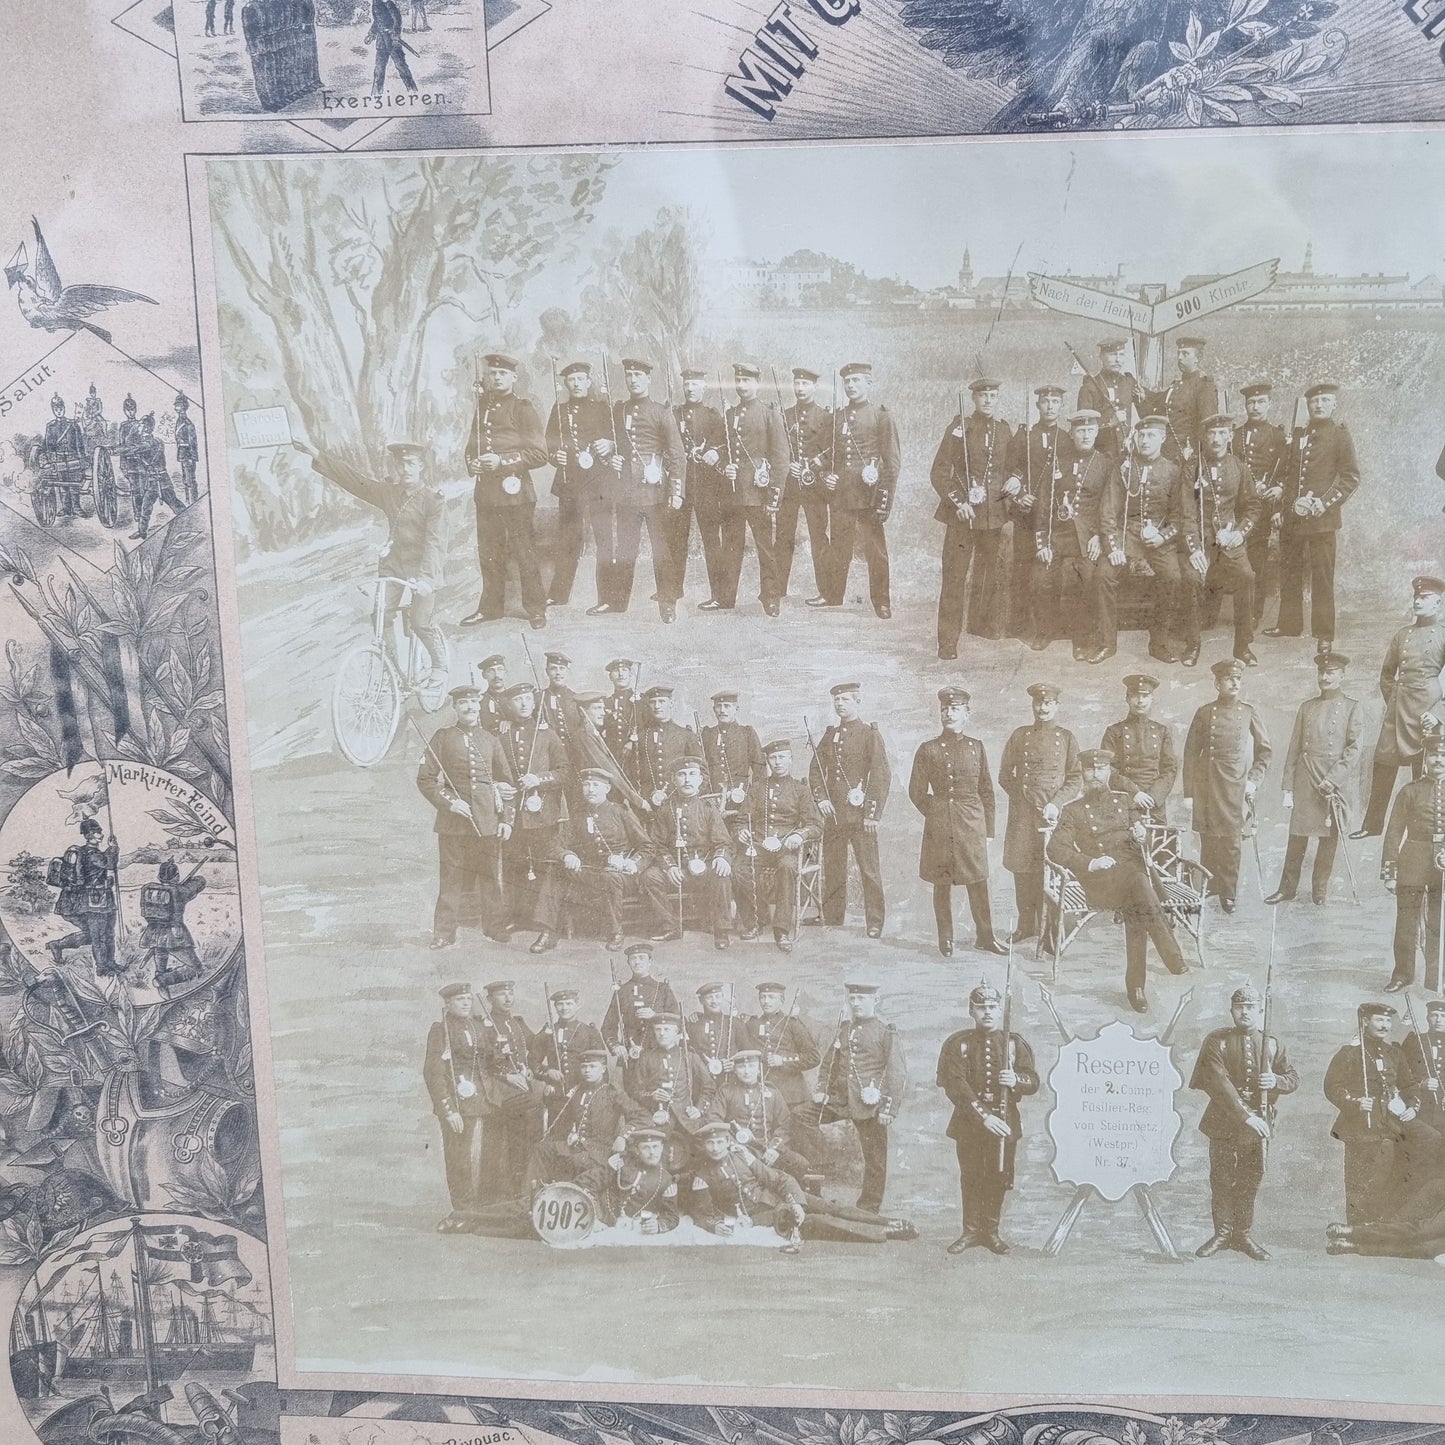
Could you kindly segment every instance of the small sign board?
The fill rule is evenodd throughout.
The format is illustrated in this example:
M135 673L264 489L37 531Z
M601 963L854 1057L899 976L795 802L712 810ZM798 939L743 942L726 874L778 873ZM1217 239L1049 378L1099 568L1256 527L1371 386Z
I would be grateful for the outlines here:
M289 445L292 440L289 418L285 407L270 407L233 412L232 418L238 445L247 449Z

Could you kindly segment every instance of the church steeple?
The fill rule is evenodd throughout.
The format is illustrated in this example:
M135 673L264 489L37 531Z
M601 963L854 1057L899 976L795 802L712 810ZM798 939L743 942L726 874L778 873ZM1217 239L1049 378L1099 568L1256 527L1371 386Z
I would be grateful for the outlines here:
M970 250L966 244L959 273L959 289L966 292L972 290L974 285L974 275L971 260Z
M1307 242L1304 255L1302 270L1302 274L1307 275L1313 275L1313 255L1312 240Z

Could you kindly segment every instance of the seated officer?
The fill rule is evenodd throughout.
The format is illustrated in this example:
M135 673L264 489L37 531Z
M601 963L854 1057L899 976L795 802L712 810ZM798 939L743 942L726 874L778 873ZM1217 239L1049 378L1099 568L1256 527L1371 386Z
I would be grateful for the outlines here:
M744 851L736 876L740 928L743 939L755 938L764 922L771 921L774 941L782 952L791 952L797 927L798 875L804 848L821 837L822 820L809 784L791 776L792 743L780 738L764 748L767 771L764 780L750 784L735 819L736 836Z
M702 771L698 759L687 757L678 760L672 772L674 787L662 803L655 805L649 821L650 860L641 877L642 890L652 909L659 931L652 936L657 942L681 939L687 898L696 898L718 949L729 947L730 880L732 876L732 842L716 800L701 795Z

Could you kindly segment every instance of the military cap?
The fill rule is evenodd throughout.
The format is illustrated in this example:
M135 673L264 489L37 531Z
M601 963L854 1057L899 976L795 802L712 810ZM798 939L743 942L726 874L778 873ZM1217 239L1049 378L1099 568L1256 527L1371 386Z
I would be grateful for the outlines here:
M652 1026L663 1025L671 1025L681 1028L682 1022L680 1015L674 1012L663 1011L652 1013L648 1021Z
M713 1120L696 1129L694 1136L700 1140L705 1140L717 1137L731 1137L731 1125L721 1120Z
M1413 578L1411 583L1413 594L1418 595L1424 593L1445 594L1445 581L1437 577L1422 575Z
M737 703L739 696L739 692L735 689L724 689L712 694L710 701L714 703L727 702Z
M1159 686L1159 680L1152 675L1140 673L1126 675L1123 679L1123 686L1127 692L1141 691L1154 692Z
M1357 1009L1357 1017L1362 1020L1367 1018L1381 1015L1398 1016L1396 1009L1390 1005L1382 1002L1367 1002L1359 1005Z
M692 367L683 367L681 370L681 378L683 381L694 380L706 380L706 373L702 368Z
M519 371L519 364L517 359L505 353L498 352L486 353L483 359L484 365L491 368L504 369L513 372Z
M1140 416L1136 424L1135 430L1154 429L1165 430L1168 426L1168 421L1166 417L1158 415Z
M654 369L652 362L641 359L623 357L621 364L624 371L639 371L650 375Z
M426 456L428 449L425 444L407 440L398 440L387 443L386 448L387 453L399 459L411 454L422 457Z
M564 665L568 666L572 665L572 659L565 653L558 651L549 651L544 654L544 660L546 665Z
M1245 384L1241 389L1241 395L1247 399L1257 396L1271 396L1273 391L1272 383L1267 381L1257 381Z
M579 782L601 782L610 786L612 782L612 776L607 770L600 768L585 768L578 771Z
M762 1061L762 1051L755 1049L744 1049L735 1052L731 1057L731 1062L735 1064L747 1061Z
M763 749L765 756L784 752L791 752L793 743L788 739L782 738L773 740L766 744Z
M1077 426L1096 424L1101 421L1101 413L1095 409L1084 408L1072 412L1068 419L1072 425Z
M155 423L155 413L151 411L146 413L142 419L142 425L148 427L153 427Z
M940 704L947 706L959 703L967 705L971 702L970 692L959 686L950 685L938 690L937 696Z
M638 1126L627 1130L626 1139L630 1142L665 1141L667 1137L666 1131L648 1126Z
M735 377L744 377L754 379L760 379L761 373L760 367L754 363L746 361L738 361L733 363L733 370Z
M669 698L673 697L674 689L669 685L656 684L650 687L642 694L643 700L651 700L657 698Z
M795 379L799 379L814 382L818 382L820 374L816 371L809 368L797 367L792 368L792 375Z
M190 401L189 397L182 391L177 393L174 399L173 405L182 409L188 408Z
M1098 350L1102 353L1122 352L1126 347L1126 342L1119 338L1107 338L1097 342Z
M1319 395L1337 395L1340 390L1339 384L1334 382L1326 381L1313 384L1307 388L1304 394L1307 400Z
M504 689L501 695L506 699L511 700L523 695L533 694L534 690L533 684L526 681L519 681Z
M515 982L511 980L501 980L489 983L484 986L484 992L489 995L515 988Z
M840 376L844 378L854 375L862 375L867 376L871 375L873 369L871 363L863 362L851 362L844 365L840 370Z
M780 982L774 981L766 981L758 983L754 989L760 994L770 992L782 994L786 993L786 985Z
M1425 1009L1427 1016L1432 1016L1438 1013L1445 1012L1445 998L1429 999L1425 1005Z
M448 696L453 703L464 700L477 699L481 696L479 689L469 684L462 684L450 689Z
M1245 664L1238 659L1232 658L1218 660L1211 665L1211 671L1216 679L1232 675L1238 677L1243 677Z
M1064 393L1063 388L1056 385L1048 384L1034 388L1034 394L1036 398L1058 397L1061 398Z
M1057 684L1046 682L1037 682L1027 687L1027 694L1036 701L1057 701L1061 694L1061 689Z
M1323 671L1330 668L1346 669L1349 665L1350 661L1349 657L1341 653L1332 650L1317 654L1314 660L1318 670Z
M601 691L591 690L584 690L574 693L574 702L581 708L585 708L593 704L607 701L607 695Z
M836 696L846 693L861 693L861 685L855 682L845 682L833 685L830 689L830 694Z
M723 992L726 986L720 982L709 982L699 986L696 990L696 994L700 998L715 992Z
M695 756L682 756L677 759L673 767L674 775L682 774L692 770L703 771L703 761Z
M638 664L636 660L623 657L619 657L608 662L604 670L610 673L617 670L625 668L635 668Z
M1189 349L1200 350L1204 349L1207 343L1202 337L1188 335L1176 338L1175 344L1177 349Z
M638 955L652 956L654 952L653 944L646 942L638 942L627 946L624 951L626 957L631 958Z
M968 388L971 393L976 393L988 390L999 390L1002 384L997 378L982 377L969 381Z
M877 995L880 991L880 985L861 982L847 982L845 986L845 992L849 995Z
M127 394L123 402L123 410L134 412L137 408L137 403L133 395ZM61 400L58 394L52 400Z
M971 990L969 997L969 1004L981 1004L989 1002L1000 1002L1002 996L997 988L986 982L981 982Z
M1222 429L1234 430L1236 426L1234 419L1225 413L1217 413L1205 419L1203 425L1205 430Z
M472 991L471 984L464 982L454 982L446 985L439 989L439 995L444 1001L465 994L469 995Z
M574 374L591 375L591 364L585 361L574 361L563 367L560 373L562 379Z
M506 666L506 659L504 655L499 653L494 653L482 659L478 665L479 671L485 671L490 668L499 665Z
M1247 982L1236 988L1231 995L1230 1004L1247 1003L1258 1003L1262 1001L1262 996L1256 985Z
M588 1049L580 1052L579 1059L581 1063L601 1063L605 1064L608 1060L608 1052L604 1049Z
M1082 750L1079 754L1079 763L1081 767L1094 767L1100 765L1111 765L1114 759L1114 755L1112 751L1102 748Z
M573 987L559 987L551 992L550 997L551 1001L555 1002L566 999L571 999L575 1000L579 997L579 993L577 989Z
M84 834L89 834L93 833L98 836L103 834L103 829L101 824L93 817L86 817L80 824L80 831Z

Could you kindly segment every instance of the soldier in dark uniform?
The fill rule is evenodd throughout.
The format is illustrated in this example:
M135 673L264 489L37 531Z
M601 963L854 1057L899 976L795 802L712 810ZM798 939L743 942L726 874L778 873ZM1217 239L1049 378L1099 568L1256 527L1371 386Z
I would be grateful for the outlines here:
M476 668L485 685L485 689L480 695L480 723L491 733L498 734L507 716L506 692L508 688L506 659L501 653L493 653L482 659Z
M909 784L909 798L924 818L919 870L921 878L932 885L939 952L951 957L954 945L952 887L966 888L975 927L975 947L997 955L1008 951L994 936L988 885L988 841L994 834L995 796L983 742L964 733L969 719L970 695L965 689L949 686L938 691L942 732L922 744L916 752Z
M668 407L650 398L652 364L633 357L622 361L628 396L614 404L612 419L619 445L612 457L613 477L606 505L594 513L594 534L598 539L599 554L609 558L607 589L587 615L626 612L630 603L642 529L647 526L660 615L665 624L675 621L681 574L671 554L668 529L663 520L664 511L683 509L686 459L676 421Z
M1437 743L1425 755L1425 776L1403 787L1393 805L1382 845L1381 877L1387 890L1396 896L1396 917L1393 945L1394 967L1385 991L1398 993L1414 982L1422 909L1424 913L1424 941L1427 979L1439 992L1442 981L1440 974L1442 907L1442 856L1445 852L1445 747Z
M1309 387L1305 393L1309 416L1308 427L1295 431L1280 469L1284 487L1281 505L1280 570L1280 604L1275 628L1266 629L1265 636L1297 637L1302 633L1304 584L1307 569L1310 582L1310 631L1324 651L1333 643L1335 628L1335 560L1343 505L1357 490L1361 478L1353 440L1347 428L1332 419L1340 387L1325 381Z
M567 817L565 790L568 765L566 751L557 735L536 716L536 693L530 683L515 683L505 694L508 714L498 737L518 793L512 833L501 849L505 933L539 922L541 881L550 860L556 857L559 827Z
M795 552L800 511L806 520L815 586L812 602L831 595L828 577L830 509L828 496L820 475L814 469L814 459L830 450L833 412L813 399L820 374L810 369L798 367L792 370L794 404L782 413L790 460L776 519L775 574L780 596L787 596Z
M586 768L579 774L583 805L560 825L556 857L544 870L535 912L541 932L528 951L542 954L555 946L564 907L571 908L574 919L602 920L602 935L610 952L621 948L623 940L623 906L637 891L637 882L648 846L645 833L630 810L608 799L613 780L606 769Z
M701 768L704 758L702 744L693 729L672 720L673 687L655 684L643 694L641 701L645 710L645 718L636 729L635 749L638 789L654 809L665 807L678 764L685 760L695 760Z
M1200 654L1200 613L1218 612L1218 593L1227 592L1232 596L1234 624L1233 656L1251 667L1258 662L1251 648L1254 630L1254 575L1247 556L1247 542L1258 522L1259 502L1252 477L1245 466L1228 451L1234 428L1229 416L1217 415L1205 419L1202 446L1196 458L1182 470L1175 505L1175 521L1183 537L1193 575L1184 575L1181 639L1185 649L1180 661L1194 667Z
M698 987L696 991L700 1009L689 1016L685 1023L687 1041L694 1054L701 1058L713 1079L720 1079L731 1067L731 1057L741 1038L742 1024L732 996L731 986L720 982L708 982Z
M1073 413L1070 434L1060 450L1058 476L1049 471L1034 508L1032 541L1033 561L1029 580L1035 629L1031 644L1040 651L1058 636L1071 636L1074 660L1101 661L1112 654L1104 639L1104 618L1097 576L1102 556L1099 509L1114 466L1096 447L1099 413L1087 410Z
M724 950L729 942L730 880L733 872L731 839L716 801L699 796L703 780L700 761L685 756L674 766L672 791L663 804L655 804L649 826L650 860L642 875L642 890L654 914L657 940L670 941L682 938L686 897L691 894L699 898L706 926L711 929L716 947Z
M1268 1141L1272 1138L1277 1099L1298 1089L1298 1077L1277 1037L1262 1033L1262 997L1251 984L1236 989L1231 996L1231 1026L1210 1031L1202 1043L1190 1081L1190 1088L1205 1092L1210 1098L1198 1126L1209 1142L1210 1182L1213 1235L1195 1251L1200 1258L1210 1257L1224 1249L1234 1249L1257 1261L1268 1260L1268 1252L1252 1238L1256 1196L1264 1173Z
M118 457L122 476L133 498L142 496L146 489L143 458L144 449L137 405L133 396L128 394L123 401L123 417L117 433ZM84 455L84 443L77 428L75 434Z
M682 368L683 402L674 412L686 459L686 488L683 508L668 513L666 524L670 534L670 549L675 571L675 589L682 596L687 562L686 549L690 515L695 515L708 579L708 600L717 600L721 591L721 535L723 494L726 488L722 470L727 449L725 425L721 412L703 402L707 387L706 374L701 368Z
M570 754L572 735L580 728L580 711L575 694L568 684L572 660L567 654L559 651L545 652L544 662L547 684L537 697L537 711L545 726L553 732Z
M181 881L177 864L172 859L160 863L156 883L142 887L140 902L144 924L139 941L146 963L154 968L154 979L157 989L165 989L197 977L202 970L191 932L185 921L185 908L206 889L206 879L196 870Z
M132 498L137 522L137 531L131 535L134 540L146 540L154 507L158 501L164 501L174 516L180 512L183 505L172 487L166 460L164 443L154 435L155 417L153 411L141 419L139 433L134 443L136 489Z
M1445 1128L1445 1089L1442 1085L1442 1073L1445 1069L1445 998L1426 1001L1426 1028L1422 1031L1411 1030L1402 1047L1400 1086L1407 1101L1417 1109L1418 1117L1438 1134Z
M729 689L712 694L711 701L717 723L702 728L700 737L705 765L705 773L712 790L720 794L725 818L732 819L744 803L748 793L766 774L767 767L756 729L738 720L739 693Z
M998 639L1003 635L998 566L1008 509L1005 487L1012 433L1008 425L995 417L1000 382L991 378L979 378L970 383L973 411L966 420L956 415L940 442L930 472L930 481L940 500L933 519L945 524L937 630L939 658L955 660L966 614L969 635Z
M532 1072L543 1084L543 1094L551 1121L555 1124L557 1117L556 1105L582 1080L582 1065L591 1053L605 1068L607 1053L599 1027L579 1018L579 993L575 988L558 988L549 995L551 1013L548 1023L532 1037L529 1047L528 1062Z
M1033 390L1038 418L1031 426L1024 422L1013 435L1006 452L1005 508L1011 520L1011 573L1009 583L1010 617L1009 634L1041 651L1047 643L1033 604L1032 580L1037 561L1038 532L1048 533L1049 510L1037 499L1059 493L1070 448L1070 433L1060 426L1063 388L1047 384Z
M822 479L830 510L831 545L828 571L833 594L809 600L812 606L841 606L846 595L847 581L855 551L864 558L868 573L870 598L877 617L891 618L890 569L885 529L899 481L901 453L895 422L887 408L868 399L873 377L871 364L853 361L839 371L848 403L838 411Z
M1183 792L1193 803L1192 827L1200 836L1200 863L1211 872L1208 893L1219 897L1225 913L1232 913L1236 906L1242 845L1258 785L1267 770L1272 753L1262 719L1253 707L1239 698L1245 664L1236 659L1217 661L1212 667L1217 693L1217 700L1200 706L1191 722L1183 751Z
M669 982L652 974L653 948L652 943L634 943L625 949L630 975L624 983L614 983L612 997L602 1023L603 1035L630 1088L630 1071L650 1037L650 1019L657 1014L680 1015L678 999Z
M672 1232L680 1222L676 1181L662 1163L668 1136L664 1130L648 1127L634 1128L628 1130L626 1150L621 1158L611 1156L598 1207L599 1216L606 1225L623 1227L648 1236Z
M1355 838L1378 836L1383 828L1400 766L1410 765L1413 777L1419 778L1424 751L1439 737L1445 710L1442 706L1442 677L1445 673L1445 621L1442 617L1445 582L1436 577L1418 576L1412 580L1412 625L1395 632L1385 656L1380 673L1380 687L1385 706L1374 750L1369 798L1362 827L1350 835Z
M1166 431L1166 419L1153 415L1142 417L1135 429L1132 446L1108 484L1099 510L1104 558L1098 570L1099 603L1105 649L1117 648L1117 592L1124 569L1142 567L1154 577L1150 625L1149 654L1164 663L1178 661L1174 638L1182 629L1183 571L1178 528L1172 516L1179 477L1179 466L1160 454Z
M400 9L395 0L371 0L371 26L362 41L363 45L376 44L372 91L373 97L381 97L385 87L388 64L394 65L398 78L409 92L416 92L417 88L406 58L408 47L402 36L403 21ZM226 0L226 33L231 31L230 15L235 0Z
M1149 395L1148 409L1163 416L1167 423L1164 455L1173 462L1192 461L1201 448L1206 420L1222 411L1219 390L1213 379L1203 372L1203 354L1206 344L1202 337L1182 336L1176 339L1176 356L1179 375L1168 387Z
M480 1022L482 1087L491 1107L485 1141L481 1193L484 1202L511 1199L522 1193L531 1148L541 1139L543 1087L528 1064L534 1033L514 1010L515 982L508 980L490 983L484 986L486 1001Z
M440 1233L462 1233L479 1206L482 1190L483 1129L489 1106L482 1090L482 1049L480 1028L472 1016L474 1001L470 984L457 982L442 987L443 1017L429 1027L422 1076L440 1125L444 1163L451 1211L436 1227Z
M78 421L67 416L65 400L57 392L51 399L52 419L46 423L37 459L39 466L53 466L70 481L78 480L86 465L86 441ZM78 490L74 485L59 488L59 516L76 516ZM127 424L138 433L138 424L135 419L136 405L133 398L127 397L126 423L122 423L121 438L125 438ZM134 494L135 484L133 463L123 450L120 457L122 471Z
M1122 679L1126 694L1127 717L1106 727L1100 747L1112 755L1112 786L1129 794L1134 805L1148 822L1164 822L1167 799L1173 788L1178 772L1172 728L1149 717L1159 680L1148 674L1131 674Z
M86 818L80 823L81 843L67 848L59 864L60 885L54 912L72 926L73 932L49 941L46 947L58 966L64 962L64 954L73 949L89 946L95 975L99 978L122 972L115 958L115 940L119 908L118 893L119 848L113 837L102 847L103 827L93 818Z
M760 599L768 616L779 615L781 594L775 574L774 539L777 507L786 478L788 462L787 440L782 418L777 408L759 397L760 368L750 362L734 363L734 375L738 401L727 409L721 509L720 550L717 593L699 606L700 612L734 609L745 547L745 531L751 527L759 567Z
M974 988L968 998L973 1027L951 1034L941 1047L935 1080L954 1108L946 1135L955 1142L962 1199L962 1232L946 1251L954 1255L978 1245L1002 1256L1011 1250L999 1233L1004 1196L1013 1187L1016 1155L1022 1132L1018 1099L1036 1094L1040 1085L1032 1048L1020 1035L1004 1029L1004 1002L998 990L986 983Z
M1361 703L1341 691L1349 658L1334 651L1317 657L1320 694L1300 705L1286 754L1281 782L1283 804L1290 814L1288 842L1279 887L1264 901L1275 904L1295 898L1309 840L1316 839L1316 854L1311 880L1311 898L1317 906L1325 902L1343 823L1348 814L1348 795L1354 790L1361 749L1364 717Z
M863 1177L857 1208L880 1212L886 1190L889 1158L889 1129L899 1113L908 1082L906 1062L893 1025L877 1018L879 987L868 983L846 983L846 1008L820 1069L819 1087L814 1094L823 1124L848 1119L857 1134L863 1158Z
M744 800L733 820L736 839L742 850L735 876L740 935L745 941L756 937L761 927L770 922L776 946L785 953L791 952L797 928L798 877L804 849L821 837L822 819L809 784L792 776L792 750L790 741L781 738L766 745L765 777L749 783Z
M681 1018L676 1013L658 1011L648 1021L646 1039L629 1077L628 1093L651 1112L652 1124L668 1131L667 1151L664 1160L670 1172L678 1176L687 1168L694 1152L693 1136L702 1123L715 1083L705 1064L687 1044Z
M385 480L368 477L335 453L319 453L300 441L292 440L293 448L310 458L313 471L355 497L381 511L388 524L388 536L378 558L377 575L405 579L413 592L405 611L408 630L422 642L431 664L430 686L440 689L446 678L447 649L436 622L437 593L444 581L446 549L445 503L441 490L427 485L427 454L422 446L407 442L393 442L386 447L390 476ZM397 589L388 589L388 626L401 597Z
M614 756L606 741L607 708L608 698L602 693L583 692L574 695L577 712L577 722L568 739L568 749L573 785L569 792L569 805L580 809L582 773L588 770L601 770L610 782L615 801L642 818L651 806L633 786L626 768L618 757Z
M631 784L635 787L639 784L639 761L637 753L641 717L639 707L641 699L636 690L639 665L636 660L621 657L611 660L605 669L614 689L607 698L602 736L611 754L624 769Z
M1102 748L1080 754L1083 795L1064 806L1048 843L1048 859L1072 872L1082 886L1089 908L1122 914L1125 936L1125 989L1131 1006L1137 1013L1146 1011L1146 945L1150 938L1169 973L1182 974L1188 969L1156 892L1144 857L1145 823L1129 794L1111 788L1111 754Z
M518 362L507 354L493 353L484 356L484 379L476 385L476 409L465 450L467 470L475 479L474 494L481 591L477 609L460 620L463 627L500 619L505 611L508 568L515 565L523 610L534 628L546 626L546 595L537 554L534 529L536 498L531 472L547 462L547 443L542 423L532 403L515 392Z
M827 728L817 746L810 766L809 781L823 821L823 923L835 927L843 925L847 901L847 865L850 846L859 869L868 937L880 937L886 916L878 848L878 827L892 778L886 748L877 724L864 724L859 717L861 690L859 683L836 684L830 691L838 721Z
M1101 420L1097 447L1105 456L1117 461L1122 458L1127 441L1133 429L1134 409L1144 393L1135 375L1122 370L1126 343L1117 339L1107 339L1098 343L1100 355L1099 373L1087 375L1081 384L1076 403L1077 409L1097 411Z
M544 1184L567 1179L583 1185L597 1200L606 1188L610 1158L624 1150L629 1129L645 1123L649 1112L607 1077L607 1051L599 1047L581 1046L575 1052L575 1078L564 1085L549 1085L550 1102L545 1133L531 1151L525 1171L528 1197Z
M763 1078L761 1051L740 1047L730 1058L728 1073L718 1082L707 1111L708 1118L728 1124L737 1143L765 1164L779 1168L801 1184L811 1170L811 1162L792 1145L790 1110L777 1087Z
M454 724L437 730L424 749L417 773L417 787L436 811L440 880L434 917L432 948L455 945L459 922L482 927L489 937L504 942L498 874L499 845L509 839L514 812L515 780L510 763L497 737L480 726L480 695L475 687L461 685L450 692L455 712Z
M612 413L606 401L592 395L591 366L584 361L573 361L559 373L567 396L556 401L546 424L545 437L546 451L555 468L551 492L558 500L558 534L550 584L547 590L547 604L567 605L583 549L586 519L607 492L605 458L593 445L602 440L609 451L612 435ZM599 550L599 597L601 593L601 555Z
M1280 505L1284 490L1279 468L1288 448L1285 430L1269 420L1273 385L1267 381L1256 381L1241 388L1247 418L1234 432L1230 450L1250 472L1260 504L1259 516L1247 542L1247 553L1254 578L1254 624L1258 627L1265 609L1272 537L1277 539L1280 525ZM1275 552L1278 556L1278 543L1276 539Z
M744 1035L747 1046L762 1053L764 1077L777 1088L793 1114L794 1143L809 1158L817 1158L816 1109L813 1105L813 1093L804 1075L818 1066L821 1057L811 1031L798 1015L796 1004L790 1009L786 1007L786 988L775 980L757 984L759 1013L744 1020Z
M998 784L1009 800L1003 859L1004 867L1014 875L1017 924L1011 940L1016 943L1038 936L1043 928L1045 947L1050 947L1054 921L1043 927L1044 832L1056 826L1062 805L1077 793L1081 776L1077 741L1072 733L1055 723L1061 689L1050 683L1034 683L1027 690L1032 703L1033 723L1015 730L1007 740L999 763Z
M197 469L199 454L198 432L194 422L189 416L189 398L183 393L178 393L174 400L176 416L174 435L174 443L181 476L181 490L186 503L194 502L198 496Z
M1344 1186L1347 1224L1353 1226L1388 1218L1397 1201L1398 1154L1406 1133L1405 1126L1416 1119L1418 1111L1407 1102L1400 1090L1402 1057L1401 1046L1391 1041L1396 1011L1385 1003L1362 1003L1357 1010L1359 1038L1339 1048L1327 1068L1323 1087L1326 1098L1338 1111L1330 1135L1344 1144Z

